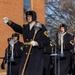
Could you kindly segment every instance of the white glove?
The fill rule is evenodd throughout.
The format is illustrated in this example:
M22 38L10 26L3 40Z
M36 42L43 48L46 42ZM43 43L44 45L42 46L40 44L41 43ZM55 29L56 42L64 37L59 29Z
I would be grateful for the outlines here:
M32 41L29 43L33 46L38 46L38 43L36 41Z
M10 20L9 19L8 17L4 17L3 19L4 23L6 23Z

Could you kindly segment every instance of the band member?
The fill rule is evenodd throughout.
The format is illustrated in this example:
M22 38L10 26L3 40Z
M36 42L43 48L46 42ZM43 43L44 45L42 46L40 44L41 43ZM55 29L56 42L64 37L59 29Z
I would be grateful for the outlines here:
M6 62L9 63L6 61L10 60L9 56L10 58L10 52L8 55L8 50L10 50L10 46L9 41L10 43L11 38L9 38L7 39L8 45L8 46L5 51L5 56L3 60L1 65L1 69L3 69L4 71ZM7 58L8 58L8 59L7 60ZM8 64L7 65L8 67Z
M48 46L50 42L47 32L47 31L44 25L36 21L37 20L37 16L35 11L27 11L26 14L26 20L28 23L29 24L24 24L22 28L20 25L19 25L10 20L6 17L3 18L4 22L8 24L14 31L19 33L23 35L24 43L25 44L22 57L20 68L19 73L19 75L43 75L43 62L44 64L43 59L44 57L43 56L44 46ZM31 53L28 52L29 50L30 52Z
M61 51L61 46L63 48L63 55L64 55L63 57L60 57L60 75L68 75L68 72L70 68L71 52L70 51L73 50L73 47L74 47L73 36L71 34L67 32L67 25L66 24L61 24L59 28L59 32L57 36L56 43L57 45L58 54L60 52L60 55L61 55L61 52L60 52ZM61 39L61 37L60 34L62 34L63 35L63 39ZM62 43L63 45L61 45L62 40L64 42ZM61 41L61 42L60 42ZM62 46L63 46L63 47Z
M45 47L44 48L44 75L52 75L52 71L50 74L50 70L52 70L52 68L51 65L52 67L51 61L52 63L52 58L50 56L52 50L52 46L53 46L51 39L50 41L50 45Z
M75 51L75 33L74 35L74 53Z
M75 75L75 33L74 35L74 46L73 57L73 66L72 71L72 75Z
M6 49L5 56L2 63L1 68L4 69L4 66L7 62L7 75L18 75L19 71L19 67L20 63L23 50L24 43L23 45L23 43L19 41L19 34L18 33L14 33L13 35L12 33L12 38L11 38L8 39L8 43L9 43L7 48ZM14 43L13 56L14 62L12 59L11 61L12 53L12 48L10 43L11 41L11 39L13 39Z

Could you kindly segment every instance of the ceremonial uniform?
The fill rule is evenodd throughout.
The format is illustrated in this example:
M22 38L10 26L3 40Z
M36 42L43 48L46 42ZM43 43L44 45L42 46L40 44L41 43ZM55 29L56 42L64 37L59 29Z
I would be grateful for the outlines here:
M3 67L7 62L7 75L18 75L19 71L19 67L20 63L23 50L23 48L24 44L22 42L18 41L14 44L14 51L13 49L14 55L14 61L11 60L12 50L11 51L12 48L9 43L8 47L6 48L5 55L5 56L3 60L2 65Z
M60 75L68 75L68 72L70 68L71 54L71 52L69 51L73 50L74 43L73 40L73 36L69 33L65 32L67 31L67 26L65 24L61 24L63 25L60 25L60 30L62 26L63 27L65 31L64 30L63 36L63 40L62 38L63 42L63 50L64 56L62 58L60 55ZM57 46L58 54L61 50L60 44L61 45L59 42L59 39L57 39L56 38L57 44ZM57 35L57 38L60 36L58 35Z
M21 60L23 49L24 44L21 42L19 41L15 43L14 46L14 62L11 62L11 75L18 75L19 71L19 68Z
M50 42L47 32L47 31L44 25L40 24L42 26L36 34L34 41L36 41L38 44L38 46L32 46L30 56L26 66L26 68L23 75L43 75L43 65L44 67L43 61L44 55L43 54L44 50L44 46L48 46ZM24 42L25 44L22 57L20 68L19 73L19 75L23 74L22 73L23 68L24 70L24 64L29 50L31 45L28 45L28 43L30 43L33 39L33 37L35 33L34 25L30 31L30 24L31 22L25 25L26 24L22 25L24 26L22 27L19 25L11 21L11 23L8 22L7 24L12 28L13 28L14 31L19 33L23 35ZM36 20L36 13L33 11L28 11L26 14L26 18L27 20L27 16L30 15L32 16L32 21L35 21L35 25L37 23Z
M52 71L50 73L50 70L52 70L52 67L51 68L52 64L52 60L51 53L53 49L53 45L50 39L50 45L45 47L44 48L44 75L52 75Z
M72 75L75 75L75 33L74 35L74 47L72 59Z

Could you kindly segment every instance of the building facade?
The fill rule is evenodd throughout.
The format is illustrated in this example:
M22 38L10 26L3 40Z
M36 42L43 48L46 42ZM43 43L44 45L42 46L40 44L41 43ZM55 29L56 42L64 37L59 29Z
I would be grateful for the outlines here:
M25 17L24 12L28 10L33 10L37 12L37 21L41 22L41 23L45 24L45 1L43 0L35 0L37 1L33 0L0 0L0 58L3 57L4 57L5 50L7 46L7 38L11 37L12 33L14 33L14 32L10 27L5 24L4 25L3 18L4 17L8 17L8 18L16 23L21 24L19 25L23 25L25 22ZM22 38L21 34L20 37L21 37L20 40L23 41ZM0 69L0 73L2 73L1 67ZM1 58L0 61L0 65L2 61L2 60ZM2 74L0 74L0 75L4 75Z

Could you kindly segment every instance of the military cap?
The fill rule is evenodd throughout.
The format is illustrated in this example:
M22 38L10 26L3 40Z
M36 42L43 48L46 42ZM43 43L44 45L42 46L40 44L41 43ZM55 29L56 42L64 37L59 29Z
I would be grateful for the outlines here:
M65 31L67 31L67 25L66 24L62 24L61 23L60 28L63 27L64 27Z
M32 21L36 21L37 17L36 12L34 11L27 11L26 14L26 21L27 19L27 15L31 15L32 17Z
M13 38L11 37L7 39L8 42Z
M12 37L17 37L19 41L19 34L18 33L14 33L13 35L12 33Z

